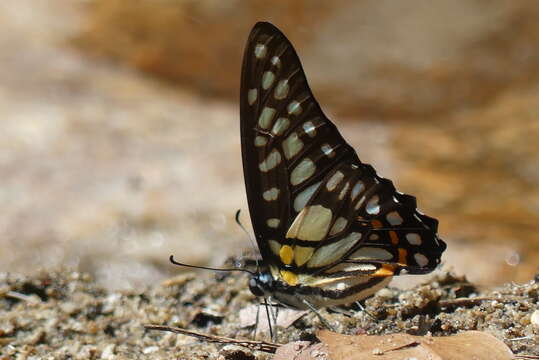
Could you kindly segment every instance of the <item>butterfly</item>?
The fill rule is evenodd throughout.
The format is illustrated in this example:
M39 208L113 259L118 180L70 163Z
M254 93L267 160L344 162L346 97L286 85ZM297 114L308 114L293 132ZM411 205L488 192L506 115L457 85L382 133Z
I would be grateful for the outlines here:
M398 192L390 180L380 177L372 166L361 162L355 151L343 138L334 124L326 117L311 91L296 51L285 35L269 22L259 22L253 28L248 38L242 65L240 99L241 145L244 175L249 209L256 240L262 259L262 267L250 277L249 286L252 293L257 296L270 297L282 304L296 309L313 309L352 303L370 296L389 283L393 276L401 274L426 274L437 267L446 245L437 235L438 220L418 212L415 197Z

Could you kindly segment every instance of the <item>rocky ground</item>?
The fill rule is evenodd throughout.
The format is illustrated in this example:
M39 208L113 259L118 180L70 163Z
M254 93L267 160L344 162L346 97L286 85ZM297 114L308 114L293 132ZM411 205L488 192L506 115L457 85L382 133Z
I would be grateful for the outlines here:
M145 324L169 325L212 335L219 335L239 339L253 339L253 315L249 316L249 310L256 308L257 302L248 290L245 275L229 274L211 276L189 273L137 291L108 291L97 285L88 274L64 271L42 273L28 277L4 273L0 275L0 359L171 359L266 359L271 355L243 348L239 353L236 346L213 344L183 335L144 329ZM488 332L505 343L517 355L539 355L539 314L537 307L539 296L539 278L522 284L510 284L483 292L464 279L446 273L439 275L431 281L409 290L385 289L364 303L366 312L351 308L341 309L347 314L324 311L320 312L339 333L362 335L401 333L439 336L453 334L468 330L478 330ZM312 313L287 314L277 329L279 344L301 339L314 341L316 330L322 327L318 318ZM258 328L258 339L270 340L267 331Z

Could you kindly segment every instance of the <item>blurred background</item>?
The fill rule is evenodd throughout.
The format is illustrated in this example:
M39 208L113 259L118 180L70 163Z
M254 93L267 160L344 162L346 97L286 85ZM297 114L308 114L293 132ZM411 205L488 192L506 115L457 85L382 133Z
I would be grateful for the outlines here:
M534 0L513 1L491 0L392 1L388 0L277 0L273 1L205 0L23 0L0 3L0 271L27 273L64 266L91 272L101 284L112 289L138 288L181 271L168 263L168 254L190 264L221 265L225 258L251 246L233 219L236 209L243 209L242 222L250 229L240 157L238 95L241 58L247 35L256 21L267 20L280 27L296 46L316 97L364 162L372 163L383 176L391 178L400 190L417 196L420 210L440 220L440 235L448 244L443 266L487 287L509 281L529 281L539 270L539 4Z

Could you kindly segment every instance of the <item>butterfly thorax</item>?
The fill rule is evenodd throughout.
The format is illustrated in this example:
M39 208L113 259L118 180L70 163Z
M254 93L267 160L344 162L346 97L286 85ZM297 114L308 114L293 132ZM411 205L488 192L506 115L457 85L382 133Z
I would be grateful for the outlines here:
M277 302L290 308L303 309L307 309L304 303L302 303L301 299L294 295L297 287L288 285L287 283L279 279L275 279L269 271L259 271L252 275L249 281L249 288L253 295L270 299L270 302L277 301Z

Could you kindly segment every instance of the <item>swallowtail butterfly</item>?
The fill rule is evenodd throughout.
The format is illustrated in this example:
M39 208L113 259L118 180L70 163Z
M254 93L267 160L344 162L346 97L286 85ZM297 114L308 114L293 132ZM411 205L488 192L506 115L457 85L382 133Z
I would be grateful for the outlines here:
M240 98L242 159L249 209L257 243L262 257L262 267L250 278L249 286L254 295L270 297L285 305L301 309L316 308L351 303L368 297L387 284L393 276L401 274L423 274L431 272L439 263L446 245L437 235L438 221L417 211L415 197L397 192L390 180L378 176L372 166L361 162L355 151L342 137L336 127L324 114L310 89L299 59L291 43L276 27L269 23L261 22L256 24L249 35L243 59Z

